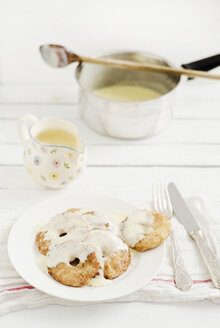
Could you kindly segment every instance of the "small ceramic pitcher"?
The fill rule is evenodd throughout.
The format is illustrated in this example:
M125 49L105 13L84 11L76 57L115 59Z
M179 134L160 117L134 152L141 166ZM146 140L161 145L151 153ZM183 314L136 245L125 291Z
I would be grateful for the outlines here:
M36 182L45 187L54 188L60 188L76 179L86 165L86 151L85 146L80 137L78 130L75 125L68 121L49 118L45 118L39 121L35 116L27 114L19 120L19 127L20 133L25 145L24 156L24 165L26 169ZM74 135L76 139L76 148L63 145L53 145L41 142L35 138L37 134L45 130L49 130L50 129L62 129Z

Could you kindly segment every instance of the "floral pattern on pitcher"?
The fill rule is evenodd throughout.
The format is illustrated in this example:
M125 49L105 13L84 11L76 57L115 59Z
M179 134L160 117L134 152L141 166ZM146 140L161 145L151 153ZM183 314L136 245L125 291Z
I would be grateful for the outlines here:
M26 150L24 154L24 161L26 169L31 176L41 184L53 188L57 188L62 187L66 185L77 178L80 174L82 170L85 166L85 162L86 158L85 154L74 154L74 151L67 151L61 147L57 148L54 148L50 150L51 146L39 146L37 141L34 147L32 143L27 145ZM45 151L47 147L49 150Z
M85 147L83 152L79 152L67 147L63 146L59 146L55 147L50 145L44 144L35 139L30 137L25 143L24 160L24 165L29 174L33 177L35 181L44 186L51 188L60 188L75 180L79 175L83 169L86 165L86 152Z

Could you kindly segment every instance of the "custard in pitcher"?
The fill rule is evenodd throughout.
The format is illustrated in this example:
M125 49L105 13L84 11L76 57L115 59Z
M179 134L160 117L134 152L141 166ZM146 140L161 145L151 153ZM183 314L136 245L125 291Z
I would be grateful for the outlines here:
M73 148L77 148L77 144L78 144L76 136L75 136L71 133L65 130L61 129L48 129L42 131L36 135L36 139L37 139L41 142L51 145L59 145L68 146Z

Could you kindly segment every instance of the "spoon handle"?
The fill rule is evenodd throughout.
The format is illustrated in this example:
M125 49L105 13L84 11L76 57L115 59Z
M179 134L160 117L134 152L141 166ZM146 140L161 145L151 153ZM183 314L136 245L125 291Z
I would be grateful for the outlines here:
M129 61L110 59L97 58L93 58L81 56L77 56L77 58L80 62L84 62L109 66L120 68L137 70L144 71L148 71L162 73L166 73L178 75L185 75L189 77L196 77L212 79L220 80L220 75L212 74L205 72L197 70L188 69L180 68L174 68L166 66L157 65L141 64Z

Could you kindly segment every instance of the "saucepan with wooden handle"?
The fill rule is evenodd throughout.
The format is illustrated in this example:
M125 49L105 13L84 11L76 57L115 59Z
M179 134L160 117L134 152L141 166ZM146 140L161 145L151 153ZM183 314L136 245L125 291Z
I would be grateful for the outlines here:
M220 65L220 54L191 63L182 65L182 68L177 68L168 61L156 55L144 52L117 52L95 57L88 57L80 56L72 52L61 46L55 45L42 45L40 49L42 57L50 66L57 67L63 67L74 62L80 62L75 71L76 80L79 86L79 103L80 113L83 120L88 126L100 133L108 136L120 138L131 139L147 137L157 134L165 128L171 120L177 86L179 86L183 75L190 77L203 78L218 80L220 79L220 75L207 73L210 70Z

